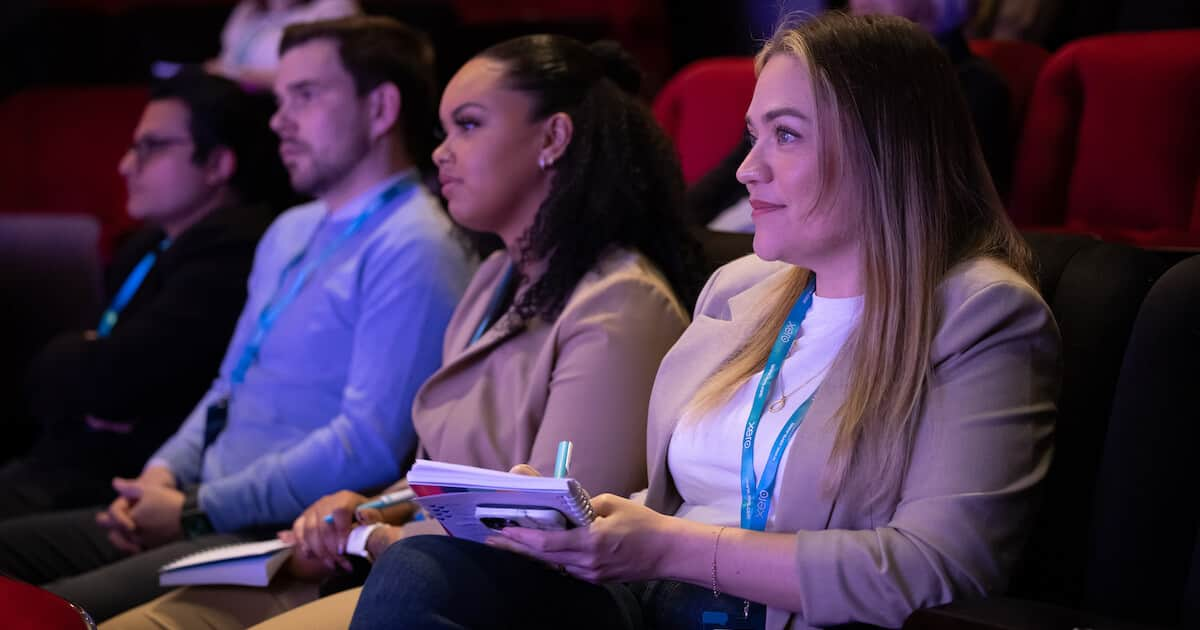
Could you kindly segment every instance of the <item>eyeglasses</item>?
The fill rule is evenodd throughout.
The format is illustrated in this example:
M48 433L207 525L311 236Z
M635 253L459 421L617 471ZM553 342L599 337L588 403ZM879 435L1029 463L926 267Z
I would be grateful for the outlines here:
M152 136L145 136L133 142L132 142L128 150L134 153L137 166L141 170L149 160L170 146L179 145L191 144L191 140L187 138L177 137L172 138L168 137L163 138Z

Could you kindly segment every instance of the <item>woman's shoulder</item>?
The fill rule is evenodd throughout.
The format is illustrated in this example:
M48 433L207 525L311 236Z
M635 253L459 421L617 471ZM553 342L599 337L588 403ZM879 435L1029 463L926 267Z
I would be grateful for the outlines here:
M1050 309L1033 283L1004 262L992 258L980 257L961 262L952 269L938 288L937 298L941 316L939 328L932 349L934 361L955 355L988 339L1009 338L1019 336L1057 344L1058 330Z
M728 303L740 296L773 284L794 269L793 265L778 261L766 261L754 254L749 254L723 265L712 274L706 283L697 302L696 313L720 319L729 319Z
M616 309L638 311L649 308L660 310L664 308L686 321L687 315L670 284L652 261L643 254L633 249L613 248L603 254L588 272L580 280L564 307L563 315L568 315L581 309L594 310L597 303L610 304Z
M1008 295L1032 302L1044 304L1039 292L1032 282L1003 261L989 257L977 257L963 261L952 267L938 288L938 292L942 306L950 308L989 293Z

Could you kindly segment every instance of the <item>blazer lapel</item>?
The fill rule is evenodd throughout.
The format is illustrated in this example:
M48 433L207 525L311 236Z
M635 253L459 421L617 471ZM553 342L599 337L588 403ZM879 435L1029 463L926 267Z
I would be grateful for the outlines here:
M738 347L748 332L748 323L700 317L694 320L660 366L651 398L647 446L647 456L649 487L646 499L647 506L666 514L674 513L681 503L667 466L667 453L672 435L686 407L700 387Z
M479 274L487 273L490 275L477 290L469 290L473 298L470 307L463 311L461 319L452 323L447 333L446 344L443 350L443 364L439 372L450 371L459 364L484 354L496 345L526 329L531 324L523 323L513 326L507 320L512 311L511 306L475 343L470 343L472 337L487 311L493 295L501 283L508 265L506 256L502 261L480 270Z
M517 334L527 329L538 325L540 319L533 322L524 322L514 325L507 321L510 310L499 321L491 327L477 340L473 344L467 345L480 319L475 319L475 326L470 327L470 333L463 338L460 352L444 363L443 368L447 368L463 362L468 362L479 356L487 353L490 349Z

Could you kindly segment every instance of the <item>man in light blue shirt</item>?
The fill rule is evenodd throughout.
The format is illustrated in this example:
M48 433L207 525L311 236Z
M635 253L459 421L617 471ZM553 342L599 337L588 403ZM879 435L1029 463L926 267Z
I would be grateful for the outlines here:
M438 201L421 185L417 160L429 160L433 113L432 53L425 37L390 19L357 17L292 27L285 33L275 90L280 106L270 124L281 139L280 153L295 188L318 199L282 214L259 243L249 282L249 296L215 383L176 433L157 451L137 480L114 479L118 497L106 511L58 512L0 524L0 570L39 584L81 605L101 620L159 595L157 568L198 548L265 536L289 523L317 498L342 488L377 489L397 477L416 447L409 409L418 386L440 365L443 331L473 269L473 260Z

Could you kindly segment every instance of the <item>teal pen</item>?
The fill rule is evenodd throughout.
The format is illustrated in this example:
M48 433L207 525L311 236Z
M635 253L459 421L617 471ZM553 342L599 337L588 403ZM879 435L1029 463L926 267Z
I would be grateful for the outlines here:
M396 492L383 495L376 500L361 504L355 510L355 512L367 509L382 509L394 505L414 500L417 496L409 487ZM332 513L324 517L324 521L331 524L334 522Z
M573 448L572 442L568 440L563 440L558 445L554 473L554 478L564 478L568 476L571 456Z

